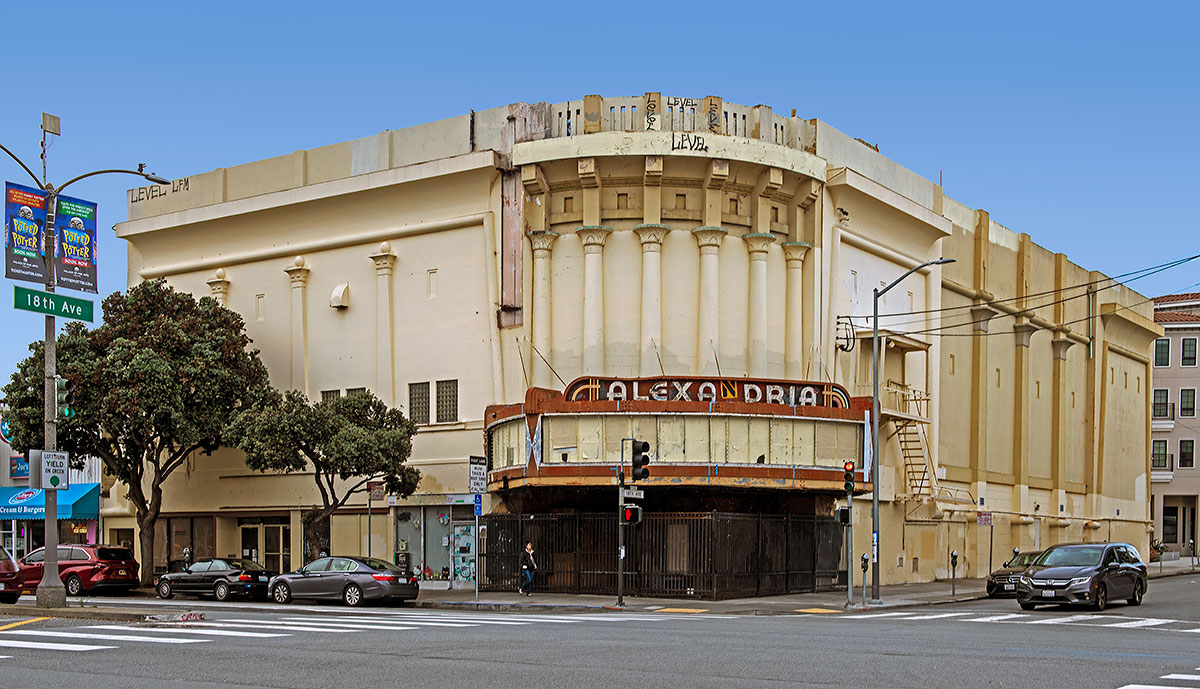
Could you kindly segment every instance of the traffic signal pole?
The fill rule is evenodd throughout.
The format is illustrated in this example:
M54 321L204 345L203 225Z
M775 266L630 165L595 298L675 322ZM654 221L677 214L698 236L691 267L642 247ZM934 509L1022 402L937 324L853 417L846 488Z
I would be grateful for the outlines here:
M616 605L623 608L625 604L623 598L623 588L625 545L624 500L624 441L633 439L621 439L621 457L618 472L618 555L617 598Z

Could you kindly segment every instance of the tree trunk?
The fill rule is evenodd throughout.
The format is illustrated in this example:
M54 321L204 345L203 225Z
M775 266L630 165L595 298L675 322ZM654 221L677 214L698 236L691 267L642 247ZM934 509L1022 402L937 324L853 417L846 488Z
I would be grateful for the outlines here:
M156 518L142 513L140 509L137 519L139 527L139 538L142 559L139 572L140 586L145 587L153 586L154 575L154 539Z
M333 510L332 508L323 508L314 512L313 518L306 522L304 526L304 532L307 549L305 564L321 557L321 538Z

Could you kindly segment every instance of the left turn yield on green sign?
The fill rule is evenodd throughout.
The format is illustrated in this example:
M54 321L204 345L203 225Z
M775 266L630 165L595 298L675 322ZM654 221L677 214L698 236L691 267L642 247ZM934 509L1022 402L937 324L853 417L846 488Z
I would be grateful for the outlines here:
M94 305L92 301L51 293L29 289L14 285L14 308L93 323Z

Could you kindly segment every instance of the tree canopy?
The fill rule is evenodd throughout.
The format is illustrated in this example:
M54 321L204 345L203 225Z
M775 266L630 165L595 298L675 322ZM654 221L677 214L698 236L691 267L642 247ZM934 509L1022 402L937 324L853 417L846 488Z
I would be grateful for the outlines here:
M153 577L154 526L162 507L162 484L194 454L209 455L222 444L227 425L269 390L266 370L244 330L243 318L206 296L197 301L189 293L176 291L160 279L143 283L103 299L104 324L89 332L79 323L70 323L56 342L57 373L75 383L76 417L58 425L58 447L75 455L99 456L107 472L127 487L140 530L143 585ZM43 401L42 344L37 341L3 390L13 414L14 446L21 451L42 446Z
M241 414L231 427L229 437L245 454L247 466L257 471L304 472L311 469L322 502L305 518L305 533L310 561L318 555L319 532L325 521L354 495L366 491L368 481L383 481L389 493L407 497L415 490L420 479L420 471L405 464L410 455L414 426L400 410L389 407L369 392L357 392L341 397L314 402L298 391L279 392L273 390L260 400L253 413Z

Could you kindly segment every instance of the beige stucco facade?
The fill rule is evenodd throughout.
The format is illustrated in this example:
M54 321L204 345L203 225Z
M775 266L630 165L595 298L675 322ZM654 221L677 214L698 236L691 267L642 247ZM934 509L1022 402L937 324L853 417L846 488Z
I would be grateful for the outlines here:
M129 282L158 276L198 296L211 295L242 315L276 385L319 395L363 387L410 413L427 404L411 460L425 475L417 494L374 518L372 552L389 554L404 537L396 515L419 505L445 505L467 492L467 457L489 453L493 463L485 510L514 510L504 493L515 468L524 486L551 497L563 486L601 486L589 469L611 465L626 432L653 438L658 461L647 490L692 482L704 466L711 490L792 492L813 497L803 508L827 514L841 493L841 460L862 453L862 416L794 409L771 416L745 407L694 413L647 407L626 415L564 415L550 421L539 439L546 453L565 447L562 473L551 476L530 460L528 428L485 418L485 409L525 403L530 387L561 391L576 377L704 377L836 384L856 400L843 410L869 407L872 291L919 264L944 256L957 262L920 270L881 299L882 330L881 559L884 583L945 578L951 548L962 553L959 576L978 576L1007 552L1071 540L1126 540L1145 551L1149 520L1150 348L1159 330L1144 299L944 195L941 188L821 121L777 115L768 107L650 94L549 104L515 104L129 191L128 220L115 228L129 245ZM231 449L199 459L166 485L165 513L214 517L216 553L237 553L240 528L264 515L290 523L290 553L301 553L300 513L317 499L309 476L255 475ZM365 504L333 518L331 546L340 552L366 552ZM870 541L869 492L855 498L855 558ZM116 489L104 509L106 529L133 527ZM993 513L994 531L975 525L979 510Z

